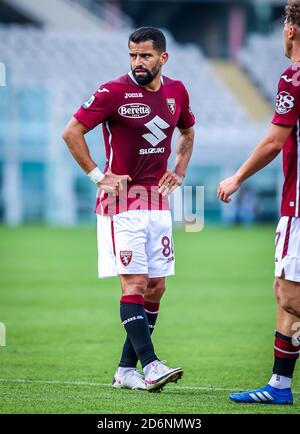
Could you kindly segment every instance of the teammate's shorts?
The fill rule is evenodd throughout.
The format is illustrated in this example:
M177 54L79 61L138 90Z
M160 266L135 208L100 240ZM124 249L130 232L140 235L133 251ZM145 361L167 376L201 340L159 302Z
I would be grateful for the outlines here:
M282 217L280 220L276 230L275 247L275 277L283 277L287 280L298 282L300 282L300 218L294 217Z
M150 278L159 277L166 277L174 274L174 268L175 262L172 233L172 220L170 211L148 210L132 210L111 216L107 216L97 215L98 264L98 272L99 278L111 277L122 274L148 274Z

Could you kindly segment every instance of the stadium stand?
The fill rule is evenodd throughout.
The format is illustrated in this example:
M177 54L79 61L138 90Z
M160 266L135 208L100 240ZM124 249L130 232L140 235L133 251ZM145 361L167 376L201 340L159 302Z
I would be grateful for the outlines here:
M4 219L14 223L23 222L27 215L29 221L34 220L34 206L28 216L24 210L29 197L34 194L35 179L42 175L45 192L43 197L52 207L44 209L43 216L33 197L31 202L36 205L36 220L44 220L54 223L72 224L79 221L85 221L90 212L95 193L92 186L85 187L85 178L76 165L72 162L60 135L66 122L81 103L87 100L100 84L118 76L129 70L127 43L129 28L106 29L100 26L97 32L79 32L50 28L42 29L30 26L9 25L0 27L0 62L5 63L7 70L7 87L1 89L1 104L5 108L0 115L0 123L3 127L0 136L0 150L1 168L10 162L5 170L11 171L10 180L22 186L18 197L11 198L10 189L3 178L2 197L6 205ZM164 70L165 74L183 81L191 94L191 105L197 119L197 136L191 171L187 182L208 184L200 174L199 168L210 168L207 172L210 184L207 188L209 192L206 207L209 211L209 204L220 211L220 207L215 198L215 187L225 170L232 170L247 156L260 137L266 126L249 120L246 111L218 75L210 62L197 47L191 44L179 45L166 30L170 59ZM101 140L99 131L91 131L88 138L92 153L99 165L104 165L104 153L99 146ZM25 176L28 170L24 167L24 163L39 165L34 167L32 177ZM19 204L19 212L10 210L17 199ZM49 180L54 172L55 180ZM15 104L5 104L5 100ZM21 191L27 188L29 193ZM25 177L25 182L20 182Z
M41 27L46 28L56 27L55 28L64 30L77 28L81 31L97 31L99 25L103 24L97 16L89 12L77 2L73 2L69 0L2 0L2 2L7 4L20 12Z
M277 85L280 75L289 65L288 59L283 56L283 50L281 42L282 38L282 26L276 28L268 35L251 34L246 45L240 52L238 58L240 63L263 93L268 100L273 103L276 95Z

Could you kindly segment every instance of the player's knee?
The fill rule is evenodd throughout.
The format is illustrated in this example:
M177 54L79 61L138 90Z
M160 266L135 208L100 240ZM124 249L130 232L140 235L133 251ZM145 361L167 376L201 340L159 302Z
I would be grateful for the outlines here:
M288 313L299 318L300 318L300 309L295 306L291 303L285 300L282 300L281 307Z
M131 276L126 276L126 278L123 277L121 280L122 284L122 295L143 295L145 294L148 283L148 279L149 278L144 275L129 275Z
M147 299L147 301L154 302L159 302L162 297L165 290L165 288L161 287L156 287L151 289L147 288L145 295L145 299Z
M300 300L297 292L287 284L285 280L276 278L274 282L274 292L279 306L288 313L297 317L300 318Z
M290 314L296 316L300 318L300 304L298 299L297 301L297 298L286 294L282 294L280 300L280 304L283 309Z
M145 295L145 299L148 301L153 302L159 302L163 295L165 291L165 284L164 279L150 279L148 285Z

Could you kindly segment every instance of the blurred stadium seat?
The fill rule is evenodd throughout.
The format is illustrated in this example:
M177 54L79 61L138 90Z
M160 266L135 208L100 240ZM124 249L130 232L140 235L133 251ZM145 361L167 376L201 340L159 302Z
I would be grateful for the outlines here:
M277 85L280 75L290 64L289 60L283 56L283 52L279 48L279 43L282 38L282 26L276 28L268 35L252 34L248 39L247 45L243 48L239 54L239 62L246 70L267 98L273 103L276 95Z
M60 136L65 124L80 104L89 98L100 84L115 78L129 70L127 42L130 29L122 27L108 30L104 27L95 32L77 32L54 29L41 29L31 26L6 25L0 27L0 61L6 64L8 85L1 93L0 103L2 108L0 116L0 149L3 171L6 163L12 160L20 167L20 177L25 176L21 168L24 161L32 161L45 167L42 171L55 170L57 187L52 183L42 183L46 191L43 198L57 207L56 212L47 212L41 217L50 223L71 224L84 220L92 221L92 206L89 220L86 211L87 198L94 195L93 184L82 189L80 179L85 177L70 157ZM217 75L210 62L199 48L192 44L179 45L169 32L165 31L167 36L170 59L163 74L182 80L190 92L192 108L197 118L197 136L191 170L186 182L203 182L211 193L212 213L207 206L207 217L221 218L221 208L213 194L224 170L232 170L247 156L266 128L265 124L255 123L248 119L245 110L225 84ZM104 166L104 151L100 131L89 132L88 139L93 156L100 166ZM29 201L21 201L22 189L19 193L20 199L20 214L16 222L36 220L42 216L37 209L36 217L26 211ZM246 50L260 50L257 38L252 37ZM69 203L75 202L75 206L70 206L70 212L66 214L64 196L68 195ZM71 167L71 173L65 181L64 165ZM195 176L201 172L214 173L214 177ZM5 207L13 206L11 200L6 203L4 194ZM11 212L7 211L4 217L8 222ZM240 56L241 62L248 56L243 52ZM7 102L13 100L13 106Z

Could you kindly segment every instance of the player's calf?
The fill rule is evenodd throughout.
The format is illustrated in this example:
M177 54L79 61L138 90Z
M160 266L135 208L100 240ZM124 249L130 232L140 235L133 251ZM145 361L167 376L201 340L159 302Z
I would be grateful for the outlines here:
M277 331L276 330L274 344L274 357L273 374L268 384L263 388L241 393L235 393L230 395L229 398L233 401L239 403L251 403L274 404L293 404L293 397L291 389L292 379L296 363L299 356L299 346L295 346L292 338Z

